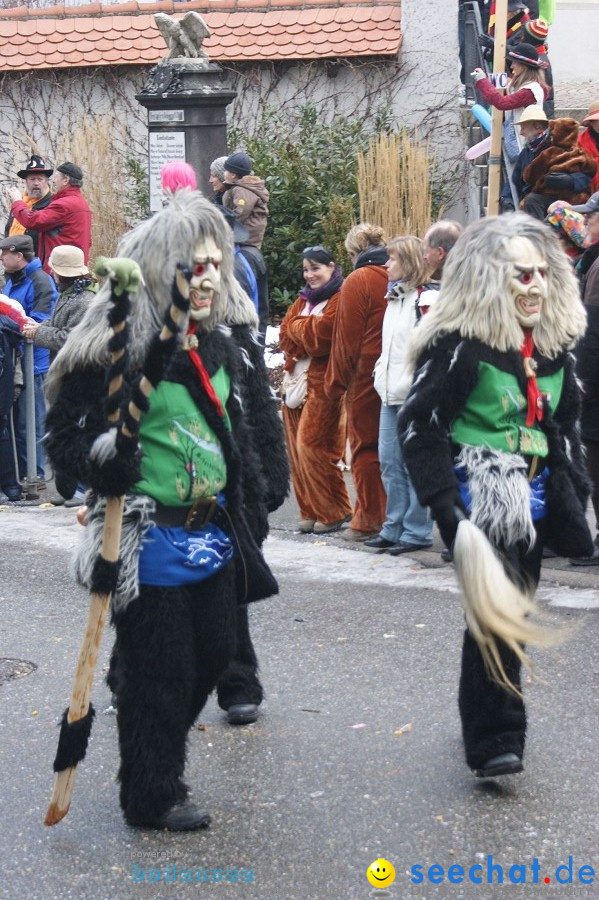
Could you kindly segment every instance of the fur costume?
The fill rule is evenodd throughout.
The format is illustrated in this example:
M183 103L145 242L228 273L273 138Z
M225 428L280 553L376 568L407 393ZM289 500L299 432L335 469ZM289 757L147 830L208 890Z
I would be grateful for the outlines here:
M509 600L521 605L521 631L509 631L512 640L494 642L490 661L481 649L484 639L466 610L469 626L464 639L459 701L467 763L480 774L488 760L508 752L522 759L526 720L520 689L520 667L527 628L533 641L540 636L527 616L533 609L529 595L538 581L544 543L563 556L585 556L593 549L585 515L588 492L578 428L580 400L571 351L585 329L586 319L570 264L549 228L524 214L518 213L478 221L464 232L447 259L439 301L413 332L408 353L415 374L412 388L400 416L399 427L404 459L421 503L429 505L448 546L455 540L454 557L464 546L465 536L487 535L508 577L491 613L499 623ZM537 279L539 284L536 307L513 292L515 281L524 286ZM531 254L542 261L529 269L513 255L523 237ZM471 522L460 523L458 510L470 507ZM533 347L532 363L522 351L523 346ZM488 670L502 675L500 685ZM505 577L499 568L492 577Z
M280 346L289 359L310 357L311 362L307 372L308 394L303 405L295 410L283 405L283 415L287 444L292 465L294 490L300 511L300 519L329 524L346 519L352 513L349 497L338 461L344 457L346 438L346 418L342 398L329 399L324 392L324 380L331 347L333 329L340 295L337 291L328 300L321 315L303 315L307 300L301 295L288 310L280 329Z
M281 504L287 491L288 473L281 425L255 333L254 309L233 277L233 247L230 229L219 211L196 192L178 192L168 206L123 237L118 254L138 262L144 277L131 308L127 380L134 378L170 302L177 263L189 269L194 334L203 377L187 349L177 350L160 386L180 392L205 424L193 446L218 443L226 477L215 522L235 544L236 555L213 575L191 584L172 580L163 585L136 579L135 562L144 535L160 515L186 516L194 497L203 495L192 462L182 470L176 426L161 423L156 391L141 422L142 480L147 477L144 461L151 460L148 426L155 420L173 461L160 480L174 485L171 472L177 471L181 502L165 507L155 494L132 493L126 505L122 568L112 612L116 636L109 681L117 696L120 755L121 804L128 824L158 827L165 814L186 797L187 789L182 780L187 732L221 677L231 665L229 697L242 694L247 683L262 697L256 674L257 663L249 635L246 603L276 593L276 585L259 549L268 532L267 512ZM48 450L58 481L68 496L75 482L89 483L89 450L105 427L100 410L105 367L110 284L105 284L59 354L49 376ZM92 542L103 500L94 500L87 541ZM209 305L204 298L204 282L212 278ZM81 579L87 579L80 553L77 566Z
M378 437L381 401L373 386L373 372L375 364L381 353L382 339L382 324L387 303L385 297L388 285L387 272L382 264L366 264L349 274L342 285L333 333L332 346L325 378L325 392L332 401L346 396L348 440L350 445L352 475L356 494L351 528L365 532L378 532L385 518L386 496L381 479L378 455Z
M545 187L545 176L549 174L566 174L581 173L593 178L597 170L597 162L578 143L579 124L576 120L569 118L559 118L549 122L548 127L551 137L551 144L537 156L525 169L523 173L524 182L531 187L531 193L550 195L552 200L563 200L575 205L585 203L589 196L589 192L576 192L569 190L556 190Z

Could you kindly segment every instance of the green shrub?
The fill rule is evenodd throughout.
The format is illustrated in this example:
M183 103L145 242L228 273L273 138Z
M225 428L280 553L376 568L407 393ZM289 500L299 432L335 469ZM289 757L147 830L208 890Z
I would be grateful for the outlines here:
M252 157L256 174L264 178L270 194L269 221L262 248L268 269L272 313L282 315L295 298L303 283L301 272L301 254L304 247L322 244L332 252L346 274L352 270L343 243L349 229L359 218L359 203L357 183L357 151L366 149L371 138L382 133L392 133L397 127L388 108L372 110L370 130L354 119L338 116L331 122L323 121L313 103L298 108L294 117L283 116L274 108L267 108L251 132L234 126L229 127L228 141L230 150L242 148ZM431 163L433 183L433 214L445 199L445 187L434 183L435 166Z
M329 123L321 121L315 106L309 104L299 108L293 120L285 119L272 109L267 110L252 135L233 127L229 133L229 146L233 149L242 145L253 159L255 172L264 178L270 194L269 209L269 224L262 249L268 266L271 298L279 308L295 298L302 284L301 271L301 252L307 246L323 244L336 253L359 210L356 181L356 149L366 143L369 135L365 135L359 123L340 117ZM347 267L347 258L340 258L339 262Z

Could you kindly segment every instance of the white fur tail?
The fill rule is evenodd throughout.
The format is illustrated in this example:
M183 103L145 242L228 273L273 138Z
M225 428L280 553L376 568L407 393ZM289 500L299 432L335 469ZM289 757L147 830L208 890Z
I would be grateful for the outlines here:
M468 519L459 523L454 546L453 555L461 590L463 606L468 628L477 643L488 671L496 682L515 693L520 694L518 686L513 684L506 674L500 654L497 641L502 640L530 671L533 667L522 645L527 644L546 647L557 643L560 638L559 632L540 625L528 617L537 611L532 595L523 591L509 579L502 563L484 533Z

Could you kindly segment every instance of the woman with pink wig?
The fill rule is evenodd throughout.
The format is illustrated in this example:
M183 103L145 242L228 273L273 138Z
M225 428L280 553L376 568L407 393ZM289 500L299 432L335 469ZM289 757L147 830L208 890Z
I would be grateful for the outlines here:
M197 180L194 170L190 164L180 161L174 161L165 164L161 170L161 186L163 193L167 199L171 197L179 190L186 189L197 190Z

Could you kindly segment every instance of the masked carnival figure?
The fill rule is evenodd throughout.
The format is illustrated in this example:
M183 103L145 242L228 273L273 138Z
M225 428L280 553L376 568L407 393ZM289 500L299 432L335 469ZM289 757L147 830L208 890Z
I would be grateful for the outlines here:
M523 645L549 643L556 635L535 620L534 592L539 579L543 547L548 546L560 556L586 556L593 550L585 513L589 491L582 458L578 424L580 403L571 350L584 332L586 319L571 265L548 227L521 212L482 220L467 228L447 258L439 300L414 331L409 352L415 380L399 420L400 439L406 464L421 503L429 505L446 546L453 551L467 623L463 644L459 705L467 763L479 778L521 772L527 722L520 684L521 664L530 664Z
M233 276L233 245L230 229L218 209L193 190L178 191L168 206L124 236L118 249L120 259L104 261L109 278L55 360L48 381L49 406L47 447L61 494L71 497L78 483L92 486L85 537L76 556L78 581L89 587L102 530L106 496L119 495L123 485L99 489L89 451L106 429L102 408L110 300L127 288L127 267L138 265L142 282L131 299L125 380L136 397L135 380L142 368L154 386L140 418L138 470L128 479L117 585L112 600L112 620L117 634L111 662L110 683L116 695L120 754L120 802L128 825L184 831L208 826L209 816L189 800L184 777L187 733L220 679L221 705L258 705L262 695L248 625L246 604L276 593L278 588L260 550L268 531L267 513L281 504L288 490L288 471L281 424L259 346L254 338L255 312ZM189 300L189 319L184 334L161 371L157 335L172 303Z

